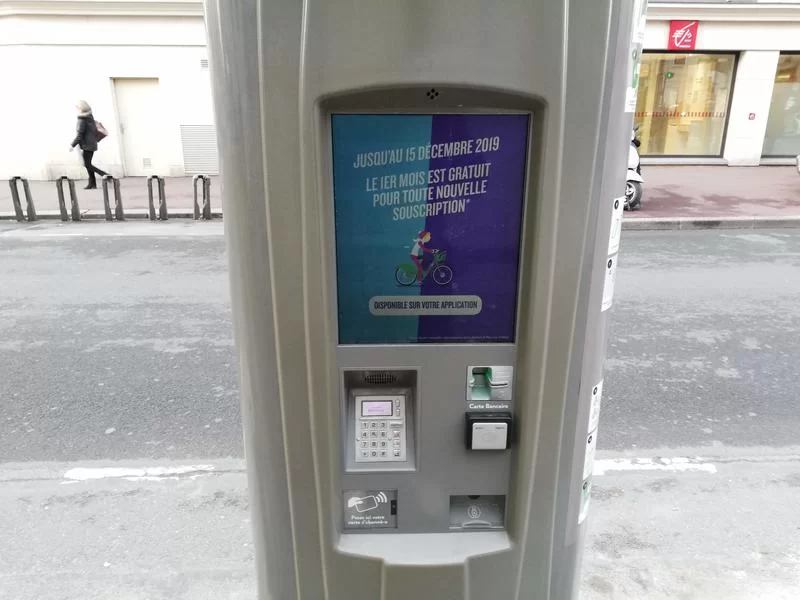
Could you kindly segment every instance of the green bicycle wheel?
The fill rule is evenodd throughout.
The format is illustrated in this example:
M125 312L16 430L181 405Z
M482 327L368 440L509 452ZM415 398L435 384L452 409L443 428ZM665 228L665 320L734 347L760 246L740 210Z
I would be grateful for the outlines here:
M409 286L413 285L416 281L416 270L412 271L409 267L404 265L401 265L396 268L395 274L395 278L398 284L402 286Z

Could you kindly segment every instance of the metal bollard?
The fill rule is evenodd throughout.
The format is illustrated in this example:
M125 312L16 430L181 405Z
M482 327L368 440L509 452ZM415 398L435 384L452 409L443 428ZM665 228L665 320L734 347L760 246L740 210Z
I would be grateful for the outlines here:
M165 191L165 178L155 175L147 177L149 217L152 221L156 220L156 212L154 203L153 186L153 180L157 180L159 200L158 220L168 220L168 215Z
M19 176L14 176L9 181L16 220L21 222L26 220L26 216L23 212L19 195L18 182L21 181L23 185L23 189L26 199L26 203L27 221L36 221L37 217L33 202L28 180Z
M108 187L109 180L113 185L115 200L115 204L114 217L117 221L121 221L125 220L120 188L120 183L118 179L110 175L107 175L103 177L102 189L103 187L103 194L105 217L105 221L112 221L112 217Z
M196 220L201 218L205 220L212 220L210 201L211 197L211 181L209 177L205 175L196 175L193 179L194 214L194 219ZM202 181L202 212L198 201L198 194L197 185L198 181Z
M71 209L70 209L72 221L80 221L81 217L74 180L66 176L62 176L56 180L56 185L60 212L62 221L70 221L70 215L67 211L63 185L66 180L69 189Z

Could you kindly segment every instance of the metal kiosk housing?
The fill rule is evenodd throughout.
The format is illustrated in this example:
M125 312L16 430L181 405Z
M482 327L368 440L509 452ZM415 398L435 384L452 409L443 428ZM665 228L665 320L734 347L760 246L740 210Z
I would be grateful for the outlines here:
M632 114L624 112L631 73L631 34L643 4L608 0L486 2L445 0L429 3L364 1L206 0L206 14L222 163L225 221L260 595L262 599L351 600L499 600L577 597L580 558L591 475L585 478L592 390L601 385L610 290L607 269L614 200L622 194ZM527 119L520 234L513 339L503 343L340 343L342 308L339 304L334 167L336 115L424 116L436 120L441 115L524 115ZM360 427L369 430L402 429L402 461L360 455Z

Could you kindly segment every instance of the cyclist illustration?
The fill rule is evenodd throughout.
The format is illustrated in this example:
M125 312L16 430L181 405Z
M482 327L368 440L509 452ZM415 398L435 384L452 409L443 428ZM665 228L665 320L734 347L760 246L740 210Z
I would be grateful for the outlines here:
M453 274L452 269L444 263L446 259L446 252L439 249L430 248L426 245L431 239L431 232L423 230L414 238L410 253L410 257L413 264L401 264L396 267L395 276L397 283L403 286L409 286L415 283L422 283L430 273L435 283L439 285L447 285L452 280ZM424 260L425 254L431 254L433 259L426 270L424 267Z
M424 254L429 253L433 254L434 250L425 246L431 240L431 232L422 230L415 239L411 251L411 258L417 268L417 281L422 283L423 277L423 268Z

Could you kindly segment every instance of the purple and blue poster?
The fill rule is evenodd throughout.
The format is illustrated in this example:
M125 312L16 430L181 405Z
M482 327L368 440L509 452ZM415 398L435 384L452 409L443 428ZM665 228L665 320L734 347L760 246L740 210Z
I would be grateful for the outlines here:
M442 114L428 115L336 114L332 116L332 128L339 340L343 344L439 343L514 342L521 231L529 117L523 114Z

